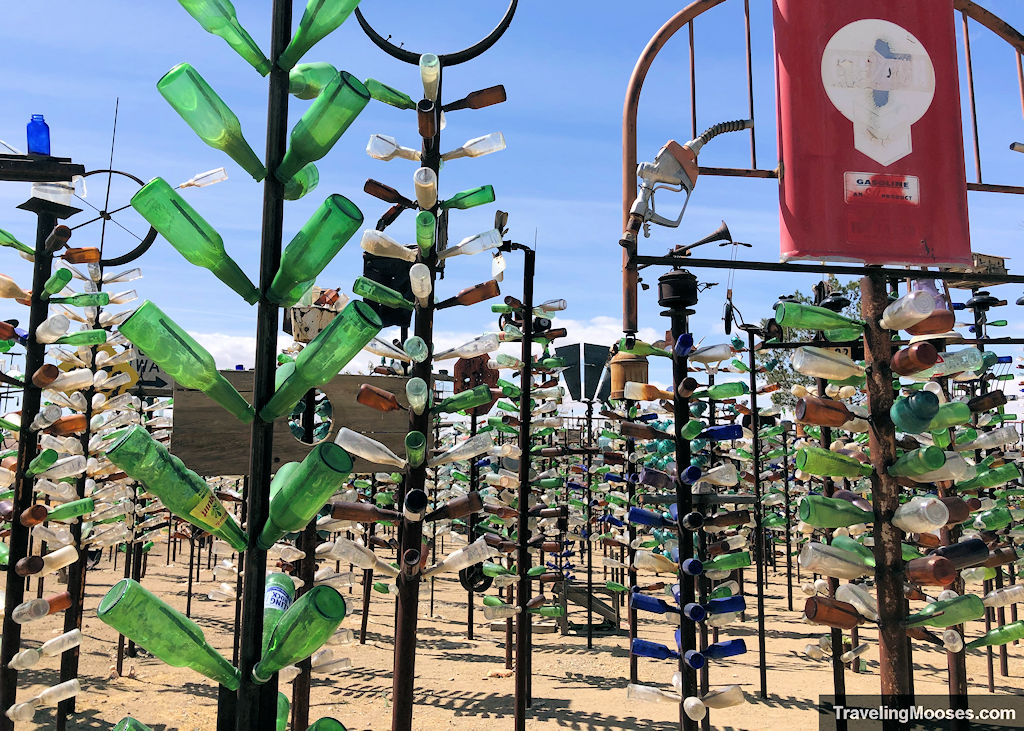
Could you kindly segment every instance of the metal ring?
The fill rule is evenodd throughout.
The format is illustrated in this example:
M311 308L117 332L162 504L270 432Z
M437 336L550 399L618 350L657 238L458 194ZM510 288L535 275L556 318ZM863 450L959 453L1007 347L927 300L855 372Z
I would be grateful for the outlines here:
M109 259L101 259L99 263L102 268L123 265L133 261L143 255L152 245L156 241L157 231L151 225L149 230L138 246L121 256ZM98 169L84 173L83 177L102 173L123 175L135 182L141 187L145 185L144 181L132 174L120 170Z
M503 18L488 36L475 44L463 50L447 54L440 54L439 58L442 68L457 65L476 58L492 47L509 27L517 8L518 0L512 0ZM355 14L361 28L374 44L382 50L398 60L418 66L421 54L396 46L379 34L367 21L359 8L355 8Z

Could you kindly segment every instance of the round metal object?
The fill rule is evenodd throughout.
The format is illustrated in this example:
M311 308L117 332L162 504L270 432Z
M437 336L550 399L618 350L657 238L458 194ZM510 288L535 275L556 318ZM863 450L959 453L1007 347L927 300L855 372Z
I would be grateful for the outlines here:
M484 592L489 589L493 581L493 577L485 575L482 568L482 564L475 564L459 571L459 583L468 591L480 593Z

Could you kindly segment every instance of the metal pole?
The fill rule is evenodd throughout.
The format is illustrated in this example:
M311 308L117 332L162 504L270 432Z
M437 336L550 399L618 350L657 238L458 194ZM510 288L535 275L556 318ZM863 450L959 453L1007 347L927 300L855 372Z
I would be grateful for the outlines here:
M785 540L788 610L793 611L792 549L791 542L791 506L788 437L788 429L785 427L781 435L783 454L784 493L785 527Z
M764 596L765 578L764 574L765 552L763 521L763 511L761 503L760 452L759 421L757 399L755 348L755 335L760 329L756 327L746 327L748 338L750 405L751 414L753 481L754 492L755 546L757 589L759 663L761 689L760 694L762 698L767 698L767 677L765 635L765 613Z
M305 658L297 664L300 672L292 682L291 717L291 727L297 729L306 728L309 724L309 703L311 679L311 658ZM299 539L299 547L306 555L299 561L297 573L303 583L296 593L296 599L309 591L314 585L316 565L317 528L315 517L304 527ZM316 396L316 389L310 389L305 396L305 408L302 415L303 429L303 441L310 444L314 443L314 435Z
M633 506L636 495L635 467L629 459L636 448L635 438L626 438L624 474L627 482L627 493L629 500L629 505ZM636 549L632 546L636 536L636 528L634 524L627 522L629 544L628 549L628 581L630 589L638 584L638 577L634 565ZM631 602L627 602L630 647L637 636L638 626L638 619L637 612ZM630 676L630 683L638 684L638 658L630 652L629 656ZM626 415L633 406L633 401L625 401Z
M252 426L249 471L249 488L246 494L248 546L242 598L240 661L241 682L235 715L237 731L272 727L276 721L277 691L277 674L263 685L254 684L252 670L260 659L267 552L256 547L256 541L268 517L271 473L273 466L273 423L264 421L258 413L274 394L279 316L278 306L262 295L258 303L253 403L256 413ZM266 166L268 173L264 181L259 288L262 293L268 290L280 266L283 222L284 187L274 174L283 159L287 143L288 123L289 73L275 65L270 72L267 119ZM291 0L273 0L270 59L278 59L290 42L292 6Z
M673 391L674 433L677 471L689 464L691 459L690 442L682 437L682 428L689 420L689 398L680 396L676 386L687 377L687 361L685 357L673 357ZM680 568L686 559L693 558L693 538L691 532L683 527L682 521L693 509L691 486L677 477L675 483L676 488L678 556ZM678 667L682 680L682 698L698 696L697 674L682 659L687 651L696 650L695 625L680 612L680 656ZM684 606L695 601L694 578L687 575L680 569L678 577L680 586L680 605ZM687 310L670 310L672 341L687 331ZM680 701L679 708L679 727L684 731L696 731L699 724L688 717Z
M874 472L871 477L873 507L875 515L874 530L875 578L879 612L879 658L882 704L892 707L905 708L909 702L911 669L906 635L902 624L905 618L904 582L901 546L902 532L890 522L898 506L899 485L887 472L887 467L896 460L895 428L889 414L894 400L890 363L892 352L891 335L878 325L879 318L889 302L883 276L874 274L861 279L861 298L862 316L866 323L864 333L865 355L868 366L866 387L870 412L872 416L869 445ZM883 728L897 728L899 723L883 721Z
M16 477L14 484L13 516L19 516L33 504L33 477L25 473L29 464L38 454L38 444L34 434L30 433L29 426L39 411L42 390L32 384L31 377L44 363L45 347L35 339L36 328L47 318L48 304L38 296L51 273L53 255L46 251L45 241L58 221L54 213L43 207L37 210L37 222L32 290L35 295L31 300L25 360L25 387L23 391ZM13 609L24 601L25 581L14 570L8 570L6 579L5 612L3 623L3 642L0 648L0 731L13 731L14 724L5 713L16 701L17 671L9 667L10 660L20 651L22 626L12 620ZM8 565L13 567L16 562L27 555L30 530L15 517L11 522Z
M592 476L590 469L592 462L592 456L588 453L585 458L586 474L586 528L587 588L587 649L593 649L593 608L592 604L593 586L593 542L592 538L594 533L592 503L593 505ZM590 435L592 427L593 413L593 399L587 401L586 422L587 437L585 446L590 447Z
M467 639L474 640L473 620L474 614L474 590L468 589L466 622L467 626ZM479 460L473 459L470 463L470 477L469 492L476 492L479 485L479 469L478 464ZM467 528L467 542L472 543L475 539L476 513L470 513L466 520ZM478 420L476 409L473 409L470 416L470 438L477 434Z
M367 631L369 610L372 592L373 574L373 569L367 569L363 571L362 590L362 611L360 621L360 627L359 644L365 644ZM376 492L376 477L374 472L370 474L370 502L374 503ZM375 535L376 522L370 522L366 528L368 539ZM371 540L367 540L367 546L371 551L375 550Z
M527 247L521 247L524 253L523 296L523 330L521 357L523 364L521 375L519 448L520 447L517 543L518 584L517 590L515 689L515 731L526 731L526 709L528 702L528 663L531 618L526 605L530 598L530 578L527 573L530 566L530 557L528 551L529 526L530 464L530 429L531 417L530 402L533 328L533 294L535 266L535 252Z

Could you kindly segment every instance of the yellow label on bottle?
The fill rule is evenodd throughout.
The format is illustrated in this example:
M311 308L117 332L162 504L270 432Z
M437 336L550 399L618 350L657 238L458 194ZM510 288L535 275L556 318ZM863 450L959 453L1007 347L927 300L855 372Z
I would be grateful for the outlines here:
M189 515L196 519L199 523L212 529L218 529L226 522L228 515L223 505L212 492L200 497L199 501L189 513Z

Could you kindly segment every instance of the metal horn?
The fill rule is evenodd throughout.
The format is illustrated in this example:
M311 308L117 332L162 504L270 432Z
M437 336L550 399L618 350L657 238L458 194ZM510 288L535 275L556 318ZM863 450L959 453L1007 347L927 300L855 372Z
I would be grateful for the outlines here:
M733 243L731 233L724 219L718 228L710 234L688 245L681 245L672 249L669 255L687 256L690 250L704 244L711 243L717 241L723 241L727 243Z

